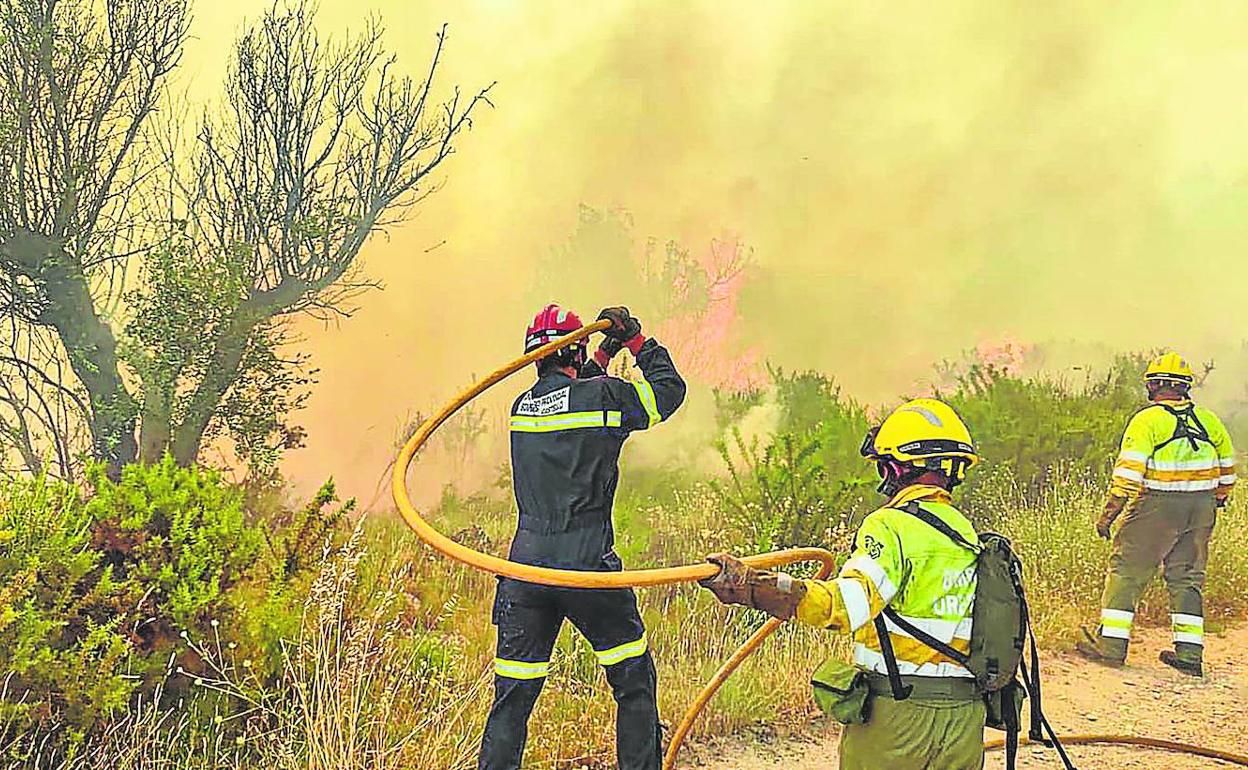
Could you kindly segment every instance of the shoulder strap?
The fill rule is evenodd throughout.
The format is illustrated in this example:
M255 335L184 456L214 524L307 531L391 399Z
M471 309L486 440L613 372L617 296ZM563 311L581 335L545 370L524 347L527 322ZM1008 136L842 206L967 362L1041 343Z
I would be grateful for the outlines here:
M1175 441L1188 440L1193 451L1198 450L1198 442L1213 443L1207 430L1195 414L1195 404L1190 402L1182 408L1176 408L1164 403L1158 403L1150 406L1159 406L1176 418L1176 424L1173 435L1165 441L1155 446L1153 452L1154 454Z
M913 690L912 686L903 684L896 658L891 642L891 638L882 615L877 615L874 621L874 626L880 645L881 654L884 659L891 690L894 700L901 701L909 698Z
M890 606L885 608L881 614L916 640L953 660L964 667L968 667L970 662L970 656L959 651L906 620Z
M944 535L957 544L976 553L982 549L978 546L971 543L962 535L942 519L929 511L925 510L917 501L910 501L899 509L921 520Z
M1193 450L1195 450L1197 441L1208 443L1212 445L1213 443L1208 431L1200 421L1196 414L1195 404L1189 403L1186 413L1187 421L1186 427L1188 434L1188 438L1192 443Z
M1040 663L1035 638L1028 623L1031 647L1030 651L1031 663L1030 672L1025 660L1019 662L1025 691L1029 697L1031 722L1029 732L1029 739L1038 744L1054 748L1066 770L1076 770L1057 734L1042 709Z

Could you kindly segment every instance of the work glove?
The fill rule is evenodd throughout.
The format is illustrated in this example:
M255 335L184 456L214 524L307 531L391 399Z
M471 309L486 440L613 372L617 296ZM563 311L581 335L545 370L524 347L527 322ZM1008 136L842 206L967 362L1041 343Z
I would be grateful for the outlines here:
M709 555L706 559L720 568L719 573L698 583L708 589L724 604L734 604L759 609L780 620L790 620L794 615L798 605L805 594L806 588L803 582L792 578L786 574L754 569L726 552Z
M1099 536L1106 539L1111 538L1111 526L1122 511L1126 503L1126 498L1113 495L1111 495L1106 502L1104 509L1096 524L1096 530Z
M613 338L604 338L592 357L583 364L578 375L581 379L586 379L605 375L610 361L623 347L623 343Z
M605 308L600 313L597 320L610 320L612 325L602 333L608 338L614 339L625 345L641 334L642 329L640 321L632 317L627 308L622 306Z
M594 354L593 359L605 370L610 361L623 349L623 342L617 338L611 337L605 337L602 341Z

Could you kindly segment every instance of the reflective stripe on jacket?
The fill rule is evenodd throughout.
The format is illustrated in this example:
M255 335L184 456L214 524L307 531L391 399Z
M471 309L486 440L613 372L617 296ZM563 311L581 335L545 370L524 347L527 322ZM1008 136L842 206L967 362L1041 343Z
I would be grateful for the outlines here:
M1110 493L1119 497L1136 497L1142 490L1192 492L1216 492L1220 498L1228 495L1236 480L1234 451L1230 437L1222 422L1212 411L1183 400L1158 402L1138 411L1127 425L1112 475ZM1198 435L1192 438L1180 437L1179 418L1171 409L1186 413L1190 406L1190 416L1198 423L1188 433L1208 435L1207 440Z
M644 430L668 418L682 403L687 390L666 349L650 338L635 357L642 376L633 381L607 376L574 379L558 372L545 375L516 399L511 409L510 430L513 485L519 513L518 528L510 550L510 560L541 566L594 570L621 569L613 550L612 506L619 475L618 462L623 444L632 431Z
M976 532L966 517L951 505L947 491L931 486L912 486L900 492L889 504L866 517L855 538L855 550L834 581L806 581L807 591L797 610L797 620L806 624L854 634L854 662L866 670L887 674L873 620L887 605L911 623L963 653L969 652L976 581L976 556L915 516L898 509L914 500L972 542L977 542ZM967 669L888 622L892 646L902 675L945 677L972 677Z

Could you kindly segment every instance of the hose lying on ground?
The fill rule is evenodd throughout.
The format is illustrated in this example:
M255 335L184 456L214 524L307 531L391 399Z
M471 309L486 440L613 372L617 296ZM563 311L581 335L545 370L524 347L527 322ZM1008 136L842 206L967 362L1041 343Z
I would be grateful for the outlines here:
M1241 755L1214 749L1173 741L1136 736L1108 735L1071 735L1059 736L1061 742L1064 746L1079 745L1120 745L1150 748L1188 754L1222 761L1241 766L1248 767L1248 756ZM993 740L985 743L985 751L999 750L1004 747L1004 740ZM1020 738L1020 746L1036 743L1026 738Z
M610 321L597 322L547 344L499 368L463 392L420 425L400 451L392 474L392 492L395 504L407 525L427 544L443 555L476 569L522 581L552 586L593 589L634 588L692 582L715 575L719 569L708 563L653 569L599 572L554 569L516 563L466 547L443 535L425 520L412 504L406 488L407 471L416 453L437 429L458 410L486 390L514 373L570 344L609 327ZM724 662L687 710L673 735L663 759L663 770L671 770L681 746L699 715L722 684L782 623L770 618ZM794 548L746 557L742 560L753 567L767 569L800 562L820 562L818 579L827 578L835 568L835 557L829 551L819 548ZM1151 739L1120 736L1075 736L1061 739L1065 743L1130 743L1218 758L1248 766L1248 759L1200 748ZM998 742L988 742L985 749L998 748Z

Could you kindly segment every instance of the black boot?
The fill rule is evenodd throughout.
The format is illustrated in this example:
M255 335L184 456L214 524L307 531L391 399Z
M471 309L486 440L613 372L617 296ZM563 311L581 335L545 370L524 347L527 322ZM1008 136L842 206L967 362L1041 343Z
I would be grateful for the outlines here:
M1113 668L1122 668L1125 664L1125 659L1116 657L1106 652L1102 647L1098 638L1085 628L1081 628L1085 639L1078 641L1075 650L1082 657L1097 664Z
M1178 656L1176 652L1169 650L1165 650L1160 653L1159 658L1161 662L1187 675L1197 677L1203 677L1203 670L1202 663L1198 660L1186 660Z

